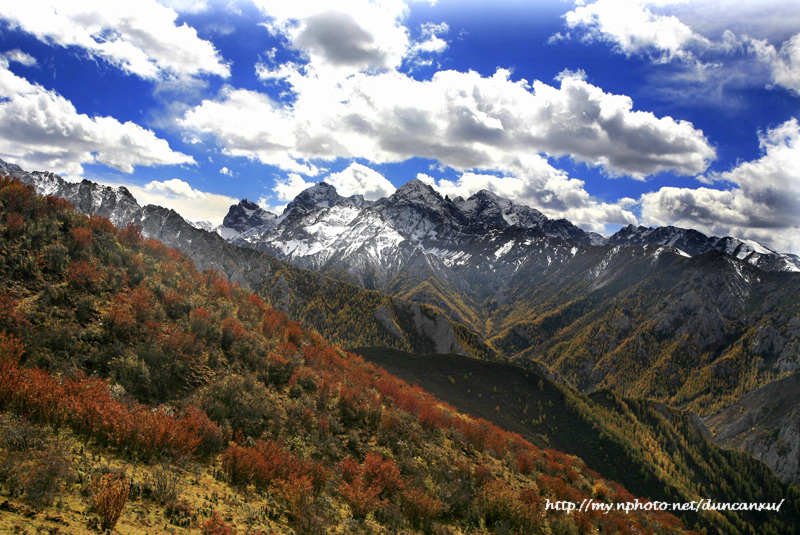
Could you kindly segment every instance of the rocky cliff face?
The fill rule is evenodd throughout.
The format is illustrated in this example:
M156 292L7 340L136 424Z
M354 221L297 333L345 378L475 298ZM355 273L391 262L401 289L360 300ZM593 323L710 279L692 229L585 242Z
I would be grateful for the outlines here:
M706 424L713 432L715 441L724 446L738 449L749 453L770 466L780 479L789 484L800 485L800 376L793 374L783 379L770 383L747 395L735 404L721 412L706 419Z

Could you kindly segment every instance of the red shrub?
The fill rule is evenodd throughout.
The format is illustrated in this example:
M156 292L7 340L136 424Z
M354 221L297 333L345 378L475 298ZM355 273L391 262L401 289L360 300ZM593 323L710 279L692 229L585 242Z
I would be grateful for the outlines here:
M5 210L9 212L18 212L22 214L27 214L31 212L35 204L35 191L33 187L14 180L12 182L5 184L0 187L0 204L4 205Z
M71 230L72 239L76 250L81 251L91 246L93 239L93 233L89 228L83 227L76 227Z
M267 338L272 338L277 336L282 331L285 324L287 323L288 319L285 314L282 313L273 309L266 309L262 316L262 322L261 326L263 335Z
M98 281L102 280L103 274L98 270L95 262L89 262L80 260L71 262L67 267L67 273L66 277L67 283L76 288L81 288L90 289L94 287Z
M290 343L298 347L302 341L303 337L303 330L301 325L297 322L293 321L289 321L287 324L286 333L286 340Z
M227 317L222 321L221 328L222 336L221 343L222 349L228 349L238 340L248 339L249 335L241 323L233 317Z
M120 242L126 245L136 245L141 243L142 241L141 227L140 227L131 223L126 226L126 228L119 231L119 238Z
M211 455L220 451L227 441L228 437L221 427L216 423L209 419L205 412L200 409L193 406L190 406L185 409L181 422L181 426L189 433L197 437L199 441L196 451L198 454L206 456Z
M278 499L283 502L287 509L291 511L302 511L305 506L313 499L313 485L311 476L302 476L278 480L272 486L272 491L276 494Z
M216 425L205 419L198 412L188 411L184 418L162 410L155 411L136 403L131 405L112 399L107 381L80 376L59 380L38 369L19 369L14 362L0 363L0 409L10 409L22 416L34 421L55 426L68 425L76 432L92 438L103 444L137 455L142 458L150 458L170 454L190 455L207 441L218 441Z
M16 212L12 212L6 214L5 220L6 232L8 236L14 238L19 236L22 232L23 226L24 228L25 219L22 215Z
M110 220L104 217L97 215L91 215L88 220L89 228L95 231L100 232L105 234L109 234L113 235L117 232L116 228Z
M25 347L21 340L17 337L15 335L0 331L0 364L6 362L17 363L24 353L25 351Z
M404 483L398 468L391 460L374 453L369 453L361 466L349 457L340 462L338 466L341 474L341 481L337 490L348 505L354 518L363 518L369 513L386 504L386 500L404 487Z
M423 527L429 525L431 521L440 515L443 510L443 503L424 490L416 487L404 490L401 495L401 501L403 509L409 519L415 527Z
M201 524L201 531L203 535L237 535L236 531L221 519L217 512L215 511L210 519Z

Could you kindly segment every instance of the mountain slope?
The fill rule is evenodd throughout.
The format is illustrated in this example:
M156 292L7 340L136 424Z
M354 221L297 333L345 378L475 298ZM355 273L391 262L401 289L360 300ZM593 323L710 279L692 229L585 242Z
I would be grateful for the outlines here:
M779 500L795 495L794 491L780 484L767 466L742 453L728 451L714 445L709 432L695 416L654 402L622 398L608 391L599 391L589 396L582 396L534 371L525 371L509 364L478 361L455 355L434 355L416 356L397 351L378 348L361 348L354 351L410 383L417 384L466 413L489 420L501 427L517 433L541 447L550 447L581 456L590 468L609 478L620 481L634 493L656 500L688 502L704 498L730 502L756 499ZM781 523L781 517L726 513L727 532L734 532L749 524L759 533L770 532L774 522ZM681 515L684 522L695 529L719 530L719 521L692 513Z
M780 380L774 381L746 395L736 403L707 419L706 423L713 433L717 442L726 446L745 451L770 465L783 480L795 485L800 484L800 471L797 466L800 461L800 399L797 394L800 390L800 376L796 373Z
M567 533L581 530L623 533L686 533L677 518L665 513L618 511L614 504L632 501L635 496L591 471L578 459L553 450L543 450L484 421L459 414L454 408L345 352L212 271L198 272L186 254L140 236L133 226L119 231L105 218L80 216L63 199L35 197L31 187L0 177L0 485L5 495L0 526L16 531L65 527L71 532L113 529L121 513L125 530L220 533L346 533L355 526L361 533ZM546 506L555 501L581 502L590 498L612 505L611 510L566 514ZM32 470L46 458L48 470Z
M543 363L564 380L586 392L609 387L627 395L644 396L684 407L706 416L737 402L742 396L791 372L800 365L800 337L794 326L800 319L800 277L797 273L756 269L752 264L772 257L777 270L787 258L727 237L721 240L678 229L625 228L609 241L637 245L597 245L603 241L564 222L548 220L540 214L482 191L468 200L443 198L423 183L412 182L387 199L372 203L359 197L341 198L331 186L320 184L300 195L279 219L259 213L257 220L269 220L236 235L253 237L253 245L332 275L335 280L299 269L252 250L234 247L185 223L176 213L157 207L139 208L126 192L89 184L69 185L48 173L29 174L5 165L44 191L57 191L88 211L103 210L120 223L131 220L141 225L144 233L186 251L202 269L213 268L261 293L268 303L311 325L330 340L350 346L385 346L419 353L453 351L490 359L496 351L536 370ZM362 290L342 281L383 288L400 299ZM239 214L246 218L259 212L248 203ZM768 455L763 457L778 470L779 456ZM776 438L760 441L768 450L777 446ZM676 245L695 252L708 251L691 257ZM435 306L409 305L407 299ZM792 481L784 466L779 473ZM482 343L489 336L491 348Z

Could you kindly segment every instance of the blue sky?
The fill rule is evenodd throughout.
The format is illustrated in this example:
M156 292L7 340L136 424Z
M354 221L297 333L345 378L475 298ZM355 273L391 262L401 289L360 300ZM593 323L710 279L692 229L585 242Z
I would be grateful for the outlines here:
M597 232L610 233L629 223L653 226L672 224L714 234L754 239L777 250L800 253L800 13L794 1L766 0L760 2L656 0L437 2L415 0L269 1L139 0L135 2L28 0L0 5L0 157L30 170L50 170L70 179L86 178L113 185L126 185L141 202L170 206L186 217L219 223L231 204L246 196L277 212L300 191L318 181L332 182L343 195L385 196L414 177L446 194L468 196L483 188Z

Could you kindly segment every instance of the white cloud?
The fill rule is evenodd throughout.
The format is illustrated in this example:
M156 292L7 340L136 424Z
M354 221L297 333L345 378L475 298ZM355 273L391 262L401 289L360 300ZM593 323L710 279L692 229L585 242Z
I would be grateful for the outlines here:
M791 90L796 94L800 94L800 32L782 44L779 51L765 40L753 40L751 46L759 59L770 67L773 83Z
M238 199L224 195L200 191L196 189L181 179L174 178L164 181L152 181L143 186L120 183L106 183L112 187L125 186L142 206L151 204L173 209L186 219L193 221L207 221L215 226L220 225L230 206L239 203Z
M231 170L226 167L222 167L220 170L220 174L227 175L225 176L233 177L233 174Z
M6 52L2 55L10 62L14 62L19 63L25 66L29 67L37 65L37 60L32 56L18 49L14 49Z
M743 2L739 0L700 0L689 2L678 0L598 0L592 3L576 2L577 7L564 16L567 26L586 41L603 41L614 45L619 52L628 55L645 55L659 63L679 59L696 71L693 76L707 78L708 86L745 76L750 85L761 85L767 83L757 66L745 64L744 59L752 63L756 58L771 69L771 83L800 94L800 36L797 32L800 16L796 3L788 0L764 0L760 2ZM715 101L725 105L726 97L718 94ZM687 74L679 74L679 78L686 78ZM558 33L557 39L566 38Z
M305 157L296 151L296 146L302 134L297 130L290 111L281 107L266 95L255 91L234 89L226 85L217 100L205 100L198 106L187 112L179 122L184 128L188 129L187 139L199 139L196 134L210 134L220 143L225 154L259 160L263 163L274 165L286 170L307 175L315 175L318 171L314 166L304 162L298 162Z
M709 176L706 180L732 185L723 190L707 188L665 188L642 196L642 218L645 224L689 226L714 235L728 235L754 239L777 250L800 253L800 165L800 124L794 118L760 135L760 142L764 155L759 159L742 163L730 171Z
M205 193L193 188L186 182L176 178L164 181L152 181L145 185L144 189L149 192L155 194L159 194L171 198L196 199L203 199L209 196Z
M133 172L135 166L194 164L193 158L170 148L166 140L159 138L151 131L131 122L121 123L112 117L92 117L78 113L72 103L57 93L33 84L9 71L7 60L0 58L0 157L11 160L26 168L50 170L57 169L68 175L81 175L83 164L100 163L127 173Z
M399 66L410 44L406 28L399 21L408 12L405 3L400 0L344 0L333 3L323 0L296 0L292 2L275 2L268 0L255 0L257 4L266 15L272 18L268 26L274 33L284 36L294 48L306 55L312 69L317 73L338 72L381 71Z
M176 26L177 12L152 0L138 0L134 2L111 2L103 0L90 0L79 2L62 2L55 0L27 0L23 2L0 2L0 16L12 25L32 34L42 41L65 47L79 47L129 73L145 79L160 79L174 77L195 76L203 73L227 77L231 72L210 42L200 39L194 29L186 25Z
M228 154L250 157L300 173L310 168L309 159L363 158L376 163L400 162L413 157L431 158L460 171L476 168L516 171L520 153L529 152L568 157L602 167L613 175L630 175L638 178L668 170L683 174L702 173L716 154L702 133L687 122L634 110L630 97L610 94L582 80L567 76L556 88L540 82L512 81L508 71L502 70L487 78L474 72L438 71L431 80L419 81L396 71L373 75L358 73L334 84L293 70L287 79L298 94L291 107L281 106L259 92L227 88L217 100L207 100L186 114L181 124L194 133L214 135Z
M660 61L666 61L676 58L689 59L692 55L689 48L698 45L705 47L710 45L709 41L674 16L654 14L646 5L648 3L635 0L599 0L592 3L579 5L564 16L567 26L573 29L578 28L584 30L583 39L611 42L623 53L627 55L645 53Z
M587 74L584 69L570 70L572 69L563 69L553 80L560 82L566 79L572 79L583 80L583 81L587 80Z
M449 26L445 23L436 24L434 23L426 23L421 26L420 34L420 38L411 43L407 52L407 56L413 64L420 66L425 66L432 65L433 61L429 56L441 54L449 47L448 43L440 35L445 34L449 32Z
M209 3L205 0L156 0L161 4L174 10L180 13L198 13L206 11L209 9Z
M329 174L320 180L335 186L338 194L344 197L360 194L367 200L375 200L391 195L396 189L383 175L370 168L358 163L353 163L340 172ZM315 185L314 182L305 181L299 174L291 173L284 178L279 178L272 190L272 195L262 197L258 203L274 213L281 213L287 203L291 201L304 190Z
M295 173L290 173L286 178L278 179L275 186L273 187L273 191L277 200L286 203L291 201L304 190L311 187L316 183L312 182L307 182L299 175Z
M338 173L333 173L324 178L324 181L332 185L336 188L338 194L342 196L347 197L358 194L363 196L366 200L376 200L381 198L390 196L396 189L383 175L359 163L352 163L345 169Z

